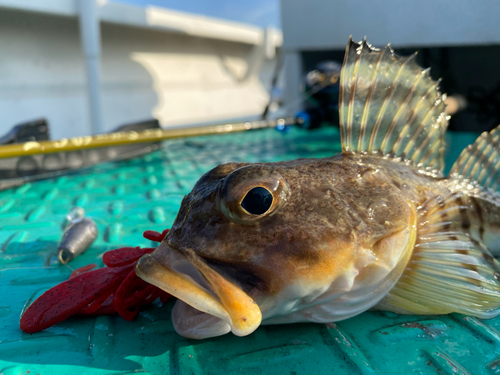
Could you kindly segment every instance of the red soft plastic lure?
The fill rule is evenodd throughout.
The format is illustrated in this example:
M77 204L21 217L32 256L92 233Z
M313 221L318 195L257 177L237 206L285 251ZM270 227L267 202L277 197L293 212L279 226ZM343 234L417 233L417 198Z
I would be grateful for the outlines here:
M28 307L22 316L20 322L20 327L24 332L31 333L38 332L56 324L74 315L103 315L117 313L126 320L130 321L136 316L141 306L152 303L158 298L163 302L171 298L169 294L137 277L134 269L136 261L143 255L152 252L155 248L125 247L106 252L103 256L103 261L107 267L94 270L95 264L84 266L74 271L68 280L57 285L45 292ZM168 228L161 233L149 230L144 232L143 236L147 239L158 242L162 241L168 232Z

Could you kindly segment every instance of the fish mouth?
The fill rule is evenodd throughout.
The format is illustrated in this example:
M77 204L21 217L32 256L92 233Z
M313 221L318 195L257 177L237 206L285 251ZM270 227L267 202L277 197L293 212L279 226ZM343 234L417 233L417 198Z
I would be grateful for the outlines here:
M140 258L136 265L136 274L145 281L156 286L179 299L176 304L172 313L174 327L178 333L185 337L196 338L203 338L217 336L231 331L238 336L244 336L250 334L260 325L262 318L261 310L254 300L239 287L214 270L199 256L191 249L183 249L182 252L168 245L164 240L153 253L147 254Z

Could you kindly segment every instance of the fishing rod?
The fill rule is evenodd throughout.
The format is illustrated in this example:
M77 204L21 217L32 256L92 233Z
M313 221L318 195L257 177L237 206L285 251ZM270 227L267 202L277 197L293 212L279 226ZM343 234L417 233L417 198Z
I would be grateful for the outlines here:
M160 147L160 141L193 136L219 135L270 128L275 128L283 130L293 125L303 123L302 118L295 116L291 116L270 120L251 121L205 126L163 129L157 125L153 128L119 131L110 133L62 139L53 141L47 140L31 141L20 143L7 144L0 146L0 190L19 186L31 181L58 176L74 171L93 166L100 163L122 160L140 156L156 150Z
M277 119L224 124L216 125L193 127L166 129L148 129L140 131L127 131L69 138L52 141L32 141L19 144L11 144L0 146L0 159L33 155L85 150L89 149L155 142L171 139L194 136L213 135L219 135L259 129L288 126L300 123L300 118L294 117L286 117Z

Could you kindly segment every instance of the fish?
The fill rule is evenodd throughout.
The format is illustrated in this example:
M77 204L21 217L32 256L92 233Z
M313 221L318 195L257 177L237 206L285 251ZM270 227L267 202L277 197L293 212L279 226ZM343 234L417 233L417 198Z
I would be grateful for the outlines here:
M188 338L201 339L232 333L238 336L248 336L261 325L307 322L329 323L350 318L370 309L390 311L395 313L432 315L460 313L486 319L500 315L500 264L494 256L500 253L500 197L496 191L500 182L500 127L482 135L462 152L446 177L444 173L445 134L449 119L439 85L416 61L416 54L405 57L397 56L389 45L381 50L365 41L355 42L349 38L341 73L339 107L342 153L328 158L309 158L273 163L251 163L231 162L219 165L203 175L184 199L171 229L156 249L140 258L134 269L139 277L177 298L171 316L176 333Z

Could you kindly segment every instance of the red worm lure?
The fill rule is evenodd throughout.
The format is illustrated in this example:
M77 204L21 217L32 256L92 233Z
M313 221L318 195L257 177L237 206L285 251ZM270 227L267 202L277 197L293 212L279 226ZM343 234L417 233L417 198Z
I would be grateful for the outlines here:
M163 302L171 298L171 295L137 277L134 269L136 261L145 254L153 252L156 248L124 247L106 252L102 257L106 267L94 270L95 264L87 265L76 270L71 274L69 279L55 286L44 293L27 308L20 320L20 327L24 332L32 333L41 331L75 315L93 316L117 313L128 322L138 314L140 307L152 303L158 298ZM168 228L161 233L149 230L144 232L143 236L147 239L158 242L162 241L168 232Z

